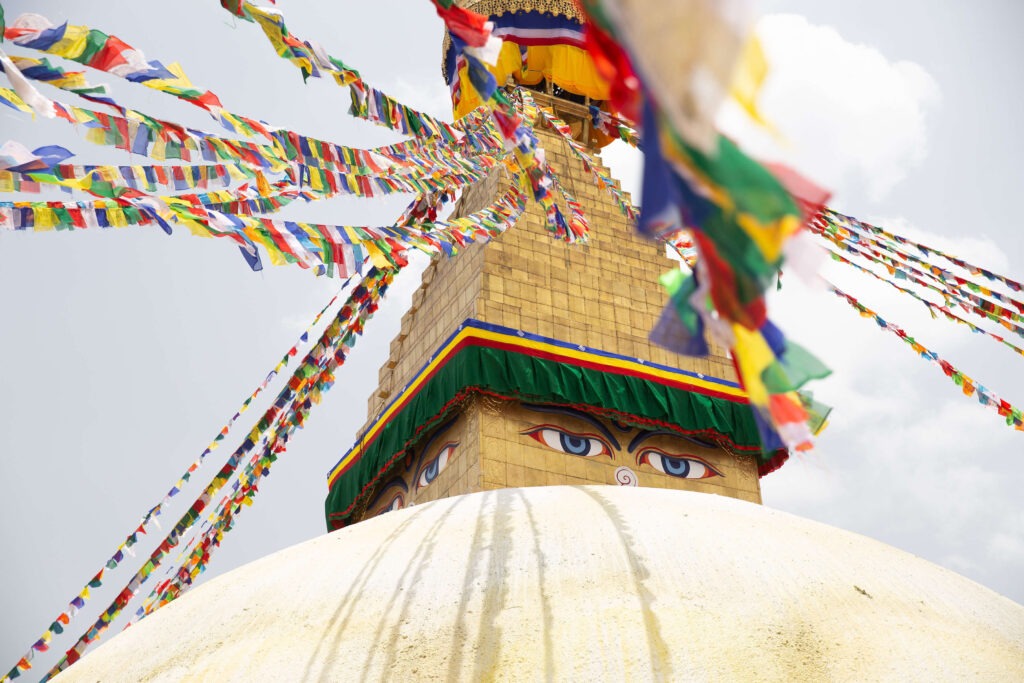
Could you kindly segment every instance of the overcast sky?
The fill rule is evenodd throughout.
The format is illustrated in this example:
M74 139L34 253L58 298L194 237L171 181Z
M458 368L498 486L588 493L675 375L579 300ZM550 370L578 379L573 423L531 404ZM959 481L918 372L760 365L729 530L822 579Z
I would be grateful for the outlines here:
M227 240L201 240L180 229L171 238L153 227L99 232L0 235L0 545L0 667L6 672L206 445L339 286L293 266L252 273ZM1024 54L1018 37L1024 6L1012 0L951 3L899 0L828 3L777 0L763 3L759 29L774 70L761 104L780 134L767 137L727 111L721 123L759 154L780 155L834 189L836 208L951 251L1018 280L1024 279L1024 244L1013 206L1021 191L1024 138L1020 131ZM835 376L815 386L816 396L837 409L817 449L762 480L765 504L876 538L955 570L1020 602L1024 600L1024 513L1018 495L1024 488L1024 435L1012 431L990 410L967 398L936 368L834 298L787 276L772 305L787 334L811 348L835 370ZM213 1L83 3L4 1L8 23L25 10L105 30L142 49L150 60L179 61L196 84L216 91L228 109L336 142L365 147L394 141L393 133L347 117L348 92L327 81L304 84L296 69L275 55L255 25L237 23ZM365 401L419 276L412 268L402 276L335 386L285 454L214 560L206 578L324 532L325 474L350 444L365 415ZM441 25L427 1L301 3L279 2L295 35L317 39L379 87L422 109L447 116L447 93L440 74ZM965 328L930 319L924 307L861 275L827 267L827 276L1003 398L1024 405L1024 359ZM5 108L0 114L0 139L70 147L77 163L147 163L85 142L63 122L35 121ZM388 224L405 202L340 199L286 209L287 218L350 224ZM89 80L109 83L120 103L213 131L217 125L197 108L96 71ZM636 188L636 157L615 147L606 155L628 187ZM118 570L90 603L89 618L129 579L130 571ZM83 616L69 630L78 635L90 621ZM5 44L12 55L30 52Z

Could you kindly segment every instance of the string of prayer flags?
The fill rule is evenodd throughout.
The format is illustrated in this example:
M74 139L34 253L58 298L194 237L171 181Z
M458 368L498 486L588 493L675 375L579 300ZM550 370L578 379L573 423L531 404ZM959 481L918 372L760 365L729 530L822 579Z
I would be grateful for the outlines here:
M964 309L1005 325L999 318L1016 321L1024 321L1024 304L1010 296L971 281L941 267L905 248L897 248L896 244L906 247L913 247L926 254L938 252L878 228L824 208L810 223L811 229L842 248L849 250L847 242L852 242L875 258L886 262L886 266L894 276L899 277L898 269L909 269L921 277L932 280L953 296L969 299L975 307L963 306ZM942 256L951 262L958 261L957 266L976 275L986 273L990 282L1000 282L1014 290L1015 281L970 264L954 257ZM921 270L915 270L910 263L920 266ZM1008 305L1000 306L989 299Z
M269 434L264 436L260 446L238 477L229 497L220 504L214 515L214 522L205 530L185 561L171 579L155 587L139 609L144 615L173 600L190 587L194 581L206 568L213 552L219 547L224 534L232 528L235 518L244 507L252 504L261 480L267 476L274 461L286 450L288 441L296 430L302 427L313 405L318 404L334 382L334 374L350 352L366 321L372 316L394 273L390 271L380 272L372 271L366 277L367 295L359 301L359 314L345 327L329 328L307 358L313 368L313 376L307 376L305 382L294 390L294 396ZM318 357L313 357L316 350L322 350Z
M337 167L341 165L330 158L329 152L341 153L340 157L344 158L343 148L338 145L302 136L280 129L253 122L244 132L253 133L257 129L273 143L271 156L279 160L298 161L315 165L324 162ZM463 161L454 156L446 146L435 147L435 154L431 155L429 148L425 146L420 149L421 155L446 157L442 163L453 164ZM423 161L415 156L416 150L399 151L397 145L393 145L396 154L401 156L407 173L416 168L410 165L411 161ZM88 97L113 105L121 114L140 116L134 112L129 112L109 98ZM62 81L46 78L50 84L81 94L79 89L67 87ZM166 126L167 122L161 122L146 118L159 130ZM38 69L27 74L28 76L43 78ZM389 174L396 171L395 165L385 165ZM252 121L236 115L229 115L235 120ZM142 142L143 151L133 148L133 152L144 154L145 141ZM237 131L239 126L227 125L228 130ZM221 118L228 117L227 113L220 109ZM407 159L409 152L415 153L413 159ZM357 158L359 152L371 153L371 151L354 151ZM189 131L194 134L198 131Z
M152 225L155 221L148 215L143 213L133 206L123 206L113 202L100 200L85 202L0 202L0 230L30 230L38 232L57 230L69 230L89 228L120 228L130 226L143 226Z
M405 105L358 79L349 84L351 99L351 106L349 112L352 116L375 123L407 135L423 138L439 138L449 141L461 139L462 134L457 127L425 114Z
M281 359L255 391L246 400L204 452L204 456L216 448L227 435L231 427L238 418L247 411L250 404L289 363L290 359L297 356L299 345L308 341L309 335L315 328L326 311L332 307L348 284L349 280L344 283L341 288L324 307L320 310L297 341ZM189 554L199 537L194 537L185 543L179 555L172 564L172 569L168 570L173 574L179 571L185 557ZM215 523L228 499L226 496L211 512L203 526ZM146 610L145 605L136 613L136 617L140 617L152 611L155 607ZM154 591L160 594L167 583L156 586ZM234 483L237 491L238 482Z
M227 214L228 224L216 227L207 227L217 217L208 210L194 205L181 205L169 200L170 207L182 221L197 219L191 226L194 235L236 238L241 235L251 244L257 244L264 248L274 264L295 263L306 268L325 268L336 265L344 273L354 272L368 259L379 267L397 266L404 261L403 252L411 247L431 255L455 253L462 244L472 241L469 236L492 236L514 222L523 209L523 195L513 187L493 204L474 214L446 222L436 222L419 229L411 227L370 227L338 226L284 221Z
M294 396L269 434L263 436L260 450L256 451L245 468L237 477L228 495L224 497L211 517L212 525L201 536L186 560L174 574L178 590L186 589L195 577L204 570L210 554L219 545L224 533L230 530L233 518L237 513L240 505L251 505L259 479L267 474L270 466L284 449L291 434L301 426L312 404L319 403L321 395L333 385L333 374L337 364L344 361L344 355L339 362L337 348L342 348L342 355L348 353L365 320L376 310L377 302L372 298L355 296L360 308L354 325L350 325L347 330L337 325L332 325L307 357L307 362L315 358L314 371L302 373L305 383L297 385L294 376L288 387L294 391ZM157 586L136 615L146 614L173 598L169 598L153 606L151 598L164 597L170 582L164 582ZM374 276L372 272L365 281L372 284ZM384 288L378 288L377 301ZM274 405L280 405L280 398Z
M86 140L94 144L110 147L159 160L174 159L191 162L194 154L209 162L227 161L245 163L256 168L283 171L289 162L271 146L259 145L246 141L232 140L146 116L138 112L127 110L125 116L105 113L50 100L55 117L82 128ZM0 87L0 103L29 114L32 110L18 92Z
M937 312L950 321L968 326L973 332L986 335L1005 345L1018 354L1024 356L1024 350L1011 342L958 316L946 307L932 302L913 291L903 287L891 280L886 279L877 273L856 263L829 249L829 255L833 260L850 266L879 280L888 284L903 293L912 296L927 307L933 318L937 318Z
M121 543L103 566L71 601L66 610L62 611L13 669L7 673L6 678L16 678L21 674L16 670L24 671L30 669L34 651L40 651L39 645L49 643L53 636L61 634L91 597L89 589L101 587L106 572L118 568L123 562L126 555L133 557L132 547L139 542L139 537L151 531L153 526L159 527L158 519L164 509L188 484L193 475L205 464L206 458L216 449L229 433L236 420L247 411L250 405L297 355L299 346L306 342L326 311L333 306L347 285L347 280L339 290L317 314L295 343L282 357L265 378L247 398L201 454L187 468L159 502L144 514L133 531ZM21 666L22 662L29 666Z
M489 134L481 135L481 130L466 134L467 139L455 145L443 144L435 140L412 140L374 149L362 149L345 147L281 129L265 128L270 146L228 139L180 126L119 107L126 117L114 116L57 102L51 102L58 117L74 124L83 124L88 128L87 139L96 144L106 145L159 159L173 158L190 161L193 154L201 155L205 161L235 161L256 169L283 171L291 163L364 175L408 175L420 178L437 173L439 169L454 171L471 171L485 158L501 149L501 144ZM19 111L31 112L22 98L12 91L0 88L0 100Z
M488 143L478 133L464 148L469 154L465 155L446 145L437 145L427 141L411 141L374 149L348 148L285 131L274 131L271 136L274 144L269 146L224 138L129 111L131 119L52 101L56 116L72 124L84 126L87 141L162 160L169 159L192 160L193 156L201 156L205 161L243 164L257 170L281 172L296 162L310 166L331 168L339 171L381 175L406 174L427 174L427 170L413 170L427 159L431 166L463 171L473 168L476 158L500 146ZM31 112L30 108L17 92L0 87L0 101L20 111Z
M37 231L116 227L131 225L147 225L153 222L153 212L144 210L134 203L121 201L125 195L119 193L120 187L105 193L94 183L73 186L116 201L65 202L53 201L31 202L0 202L0 228ZM300 197L310 200L320 199L321 195L313 195L295 190L286 190L274 195L246 196L246 190L240 189L236 191L215 191L166 197L154 197L146 199L162 206L178 207L179 203L247 216L275 212ZM44 179L42 183L53 182L52 179ZM38 181L32 181L33 186L41 185Z
M299 68L305 81L310 77L319 78L329 75L341 86L349 86L353 102L351 111L353 115L417 137L437 137L450 141L460 139L461 133L452 125L404 105L364 82L358 72L328 54L321 45L312 41L298 39L288 31L283 15L279 10L258 6L246 0L222 0L221 5L238 18L258 24L278 54Z
M886 320L851 296L829 283L829 289L860 313L861 317L870 318L882 329L893 333L906 343L922 358L937 365L962 391L967 396L977 396L979 403L993 409L1004 419L1006 424L1019 431L1024 431L1024 413L977 382L924 346L898 326Z
M936 254L951 263L973 274L982 276L992 282L999 282L1015 292L1024 291L1024 286L1017 281L969 263L957 257L948 254L941 250L910 240L879 227L829 209L822 213L823 218L830 223L853 227L860 230L882 236L900 245L913 247L918 250L925 256Z
M976 315L982 319L995 322L1018 335L1024 337L1024 327L1016 324L1017 321L1024 321L1024 316L1008 308L1001 307L961 288L950 280L942 278L932 278L939 286L926 280L929 275L906 263L874 249L863 242L838 238L834 233L817 232L835 247L853 255L883 266L895 280L909 282L940 294L948 306L956 305L965 311ZM903 292L923 301L931 308L932 304L907 288L902 287L833 253L833 259L856 267L895 286ZM974 326L944 310L959 321ZM997 335L992 335L1000 341L1007 342ZM976 331L990 333L978 327Z
M147 61L143 53L117 37L86 26L70 25L66 22L57 26L39 14L25 14L18 17L4 32L4 37L17 45L61 57L117 76L178 98L204 109L231 131L248 135L267 134L263 123L233 114L224 109L219 98L210 91L201 91L194 86L177 63L165 66L159 61ZM85 97L120 108L110 100L70 84L56 72L39 72L41 79Z
M148 192L168 191L182 191L218 187L227 188L236 181L253 180L257 172L242 164L155 165L123 165L119 166L99 165L75 165L61 164L55 168L55 176L65 179L80 179L88 175L95 175L109 182Z
M4 51L0 49L0 66L10 82L17 96L18 103L8 102L4 99L0 99L4 103L11 107L27 113L37 114L45 118L52 119L57 115L53 102L38 91L20 71L16 65L8 58Z
M110 105L114 102L109 98L106 84L92 85L88 83L83 72L70 72L50 63L47 59L38 60L15 55L10 57L11 62L15 65L24 77L33 80L43 82L75 94L89 100Z
M487 154L475 158L455 161L450 164L429 164L425 161L416 167L391 167L385 176L356 172L342 172L296 164L285 172L288 185L274 184L275 189L294 189L305 188L315 193L327 196L339 194L354 196L371 197L399 192L422 191L435 192L463 186L481 180L498 161ZM226 188L236 181L258 181L263 172L239 164L121 166L59 164L51 168L57 179L78 180L91 176L116 184L149 192L164 190L182 191L217 187ZM0 191L34 191L20 186L26 180L7 173L0 176ZM57 159L23 168L22 172L46 168ZM269 183L263 186L268 193L272 188Z
M264 32L279 56L289 60L301 70L304 81L312 76L319 78L325 73L334 78L339 85L346 85L360 78L358 72L329 56L321 46L308 41L302 41L290 34L284 23L283 16L279 10L260 7L244 0L222 0L220 5L235 16L246 21L257 23Z
M394 275L394 271L371 270L359 285L353 289L348 299L316 344L308 352L274 402L240 445L136 573L94 623L79 638L42 680L46 681L75 663L89 646L98 641L111 624L140 591L142 586L195 525L218 492L238 473L246 456L255 451L252 482L241 496L251 501L259 477L265 476L271 463L286 449L288 436L301 426L314 401L333 384L333 371L346 360L348 350L363 330L364 321L375 312ZM266 447L256 449L266 432Z

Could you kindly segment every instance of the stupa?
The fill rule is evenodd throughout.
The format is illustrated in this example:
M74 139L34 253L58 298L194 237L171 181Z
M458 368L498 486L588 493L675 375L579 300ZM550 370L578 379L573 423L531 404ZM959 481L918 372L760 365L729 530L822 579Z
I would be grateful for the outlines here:
M706 359L681 358L651 344L647 336L665 303L657 276L676 266L659 245L640 239L604 189L596 187L558 133L535 126L548 161L591 219L589 244L566 245L550 238L542 211L530 207L516 226L495 241L431 263L404 319L354 445L330 472L326 514L331 533L231 572L191 591L104 645L57 678L74 680L1019 680L1024 679L1024 608L960 576L880 543L762 507L759 479L786 462L785 450L765 450L728 353L714 346ZM595 153L605 141L589 122L608 95L579 46L580 22L573 3L561 0L484 0L465 4L490 17L506 44L495 76L532 89L534 99L566 121L577 141ZM464 193L455 211L469 213L490 203L508 181L497 173ZM458 113L474 105L460 89L459 64L447 49L444 64Z

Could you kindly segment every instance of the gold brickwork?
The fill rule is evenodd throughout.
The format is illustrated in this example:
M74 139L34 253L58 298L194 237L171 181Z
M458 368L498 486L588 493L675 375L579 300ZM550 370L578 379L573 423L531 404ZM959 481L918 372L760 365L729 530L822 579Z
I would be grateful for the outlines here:
M516 226L488 245L474 245L452 259L436 258L424 272L423 283L413 297L413 308L403 317L401 331L391 347L391 359L381 368L379 390L370 400L370 419L420 368L463 319L470 318L733 381L737 378L731 361L721 347L713 347L710 357L703 359L683 357L649 343L647 336L665 304L665 294L656 281L661 274L677 265L658 245L639 237L605 191L597 187L559 136L545 129L537 129L549 161L569 191L575 195L590 220L591 233L588 245L569 245L549 235L541 208L532 201ZM490 203L506 181L497 175L465 194L458 210L468 214Z
M723 349L715 347L705 360L678 356L650 343L647 337L665 304L665 295L656 281L661 274L679 264L666 256L662 247L639 237L605 190L599 189L560 137L545 128L536 130L549 161L567 190L581 203L591 225L588 245L568 245L553 238L547 231L542 210L532 201L518 224L490 244L472 246L451 259L437 258L428 266L391 349L390 360L379 370L380 389L369 399L368 419L372 421L467 317L477 320L736 382L733 364ZM575 483L615 483L615 468L626 465L636 472L640 485L707 491L760 502L756 463L749 457L737 457L719 449L690 449L720 471L722 476L699 480L674 478L633 462L578 457L554 452L519 432L528 420L515 402L501 401L487 409L487 398L466 402L458 426L460 444L447 469L428 487L417 491L412 480L406 503L499 487ZM487 181L466 191L455 210L466 215L491 203L508 180L498 172ZM407 463L406 477L415 477L415 463Z

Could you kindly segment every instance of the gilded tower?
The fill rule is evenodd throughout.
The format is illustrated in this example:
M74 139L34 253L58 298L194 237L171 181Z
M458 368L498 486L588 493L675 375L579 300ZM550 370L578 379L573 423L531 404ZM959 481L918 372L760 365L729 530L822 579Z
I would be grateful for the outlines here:
M561 484L609 484L697 490L760 503L759 477L781 464L784 453L762 453L754 420L726 350L712 345L709 357L680 357L653 344L647 339L666 301L657 278L680 264L666 256L665 246L641 238L605 188L599 188L561 135L538 119L534 130L559 181L579 202L591 225L587 244L567 244L551 237L542 208L531 203L515 226L490 243L471 246L453 258L436 258L426 269L368 404L368 418L355 443L329 475L328 522L330 529L416 503L488 489ZM572 2L484 2L470 3L475 11L489 14L518 64L499 63L497 77L529 88L536 103L561 117L599 165L598 150L607 140L591 124L593 108L603 103L592 65L576 66L585 55L570 33L581 28ZM489 205L507 188L508 179L500 171L462 193L454 215L466 215ZM460 99L459 75L446 39L446 71L457 113L476 104ZM543 45L544 24L551 39Z

